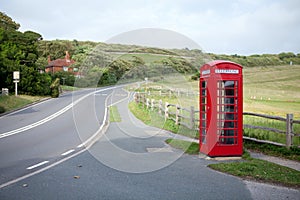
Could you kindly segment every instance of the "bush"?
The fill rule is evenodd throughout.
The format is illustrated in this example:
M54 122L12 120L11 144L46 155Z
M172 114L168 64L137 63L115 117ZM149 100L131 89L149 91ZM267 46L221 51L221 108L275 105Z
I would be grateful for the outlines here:
M50 87L51 89L51 97L56 98L60 97L59 96L60 79L58 78L57 77L53 83L52 83Z
M0 113L4 113L6 111L4 107L2 106L0 106Z

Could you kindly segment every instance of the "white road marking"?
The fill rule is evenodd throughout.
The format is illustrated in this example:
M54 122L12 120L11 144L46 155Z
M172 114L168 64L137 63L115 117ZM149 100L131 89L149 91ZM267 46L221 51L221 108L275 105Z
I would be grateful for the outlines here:
M111 88L107 88L100 90L95 91L88 94L73 102L67 106L53 114L39 121L34 123L17 129L3 133L0 134L0 139L3 138L13 135L14 135L21 132L26 131L30 129L34 128L47 122L61 115L70 109L84 99L89 96L96 93L104 91L109 90L116 88L117 87L113 87Z
M71 104L62 109L55 113L39 121L29 125L4 133L0 134L0 139L6 137L22 132L33 128L43 124L57 117L65 112L71 108L72 108L73 104L72 102Z
M63 156L65 156L75 151L76 150L72 149L70 150L69 150L61 154Z
M42 162L41 162L35 165L31 166L25 169L30 170L36 168L43 165L47 164L49 161L44 161Z
M128 91L124 91L127 92L127 95L123 95L127 97L116 102L109 105L110 106L108 107L113 106L122 102L128 99L129 97L129 92Z
M80 154L84 152L90 148L97 140L96 136L102 131L103 131L104 126L106 125L106 128L109 126L109 120L107 124L106 124L107 114L107 101L109 97L109 95L106 99L105 104L106 109L105 110L104 118L103 122L101 126L95 134L86 141L80 145L77 146L77 148L79 148L85 146L85 148L78 151L73 154L70 155L65 157L64 158L53 163L49 165L37 170L33 172L17 178L9 181L0 185L0 189L10 185L18 182L35 175L40 173L51 168ZM32 169L35 167L36 167L47 164L50 161L45 161L27 168L28 169ZM118 88L116 87L112 87L114 88L108 88L103 90L113 89ZM122 87L123 86L118 86L118 87ZM104 132L106 131L105 129Z
M105 109L103 121L101 125L95 134L91 136L91 137L81 144L76 147L78 148L82 148L80 147L86 146L86 144L93 140L103 128L105 125L107 117L107 109L108 111L107 105L107 101L108 97L105 102Z

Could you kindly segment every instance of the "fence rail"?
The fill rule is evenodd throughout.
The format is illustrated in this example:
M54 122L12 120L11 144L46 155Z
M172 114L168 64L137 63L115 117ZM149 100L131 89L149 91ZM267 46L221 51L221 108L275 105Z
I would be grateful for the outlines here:
M184 108L177 104L171 104L167 102L163 102L162 100L157 100L148 98L145 96L150 94L146 93L141 93L137 92L134 96L135 102L143 104L147 109L156 110L162 116L164 116L165 120L169 119L174 121L178 125L182 125L190 129L199 131L198 125L200 120L196 117L197 112L198 114L200 110L196 110L192 105L188 108ZM293 124L300 124L300 120L293 120L293 114L287 114L287 117L285 118L277 116L273 116L262 114L252 113L248 112L244 112L243 115L246 116L246 115L281 121L286 123L286 129L285 131L269 127L257 126L246 124L243 125L243 128L257 129L264 130L286 135L286 144L279 143L265 140L261 140L245 136L242 138L249 140L277 145L280 146L284 146L288 147L288 148L292 146L292 138L295 136L300 136L300 133L293 133Z
M138 103L142 103L147 109L156 110L157 110L159 114L165 117L165 119L170 119L174 121L176 125L183 125L186 127L190 129L196 130L199 129L197 128L195 122L200 120L195 119L195 113L199 112L200 111L196 111L194 107L192 106L189 108L184 108L179 105L171 104L167 102L163 102L162 100L158 100L146 98L145 94L143 93L136 93L135 96L135 101Z

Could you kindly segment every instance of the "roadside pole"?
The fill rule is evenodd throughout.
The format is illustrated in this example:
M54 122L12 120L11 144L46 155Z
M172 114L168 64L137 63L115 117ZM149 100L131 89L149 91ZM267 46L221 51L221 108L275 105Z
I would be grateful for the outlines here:
M18 71L14 71L13 73L13 77L14 81L13 81L15 84L15 96L18 96L18 84L20 77L20 72Z

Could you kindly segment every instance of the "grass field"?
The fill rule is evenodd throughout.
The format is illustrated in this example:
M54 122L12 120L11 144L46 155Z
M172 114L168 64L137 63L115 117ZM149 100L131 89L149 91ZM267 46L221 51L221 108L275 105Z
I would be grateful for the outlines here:
M296 65L292 66L278 66L266 67L244 68L244 111L254 112L274 115L286 117L284 116L288 113L293 113L295 118L300 119L300 65Z
M254 112L285 117L287 113L293 113L295 119L300 119L300 65L295 65L293 66L283 66L261 67L245 68L243 73L244 83L243 92L244 90L244 98L243 100L245 112ZM155 87L160 84L164 88L169 88L188 91L197 93L199 91L198 81L190 81L188 76L177 74L176 77L166 77L158 83L147 84L147 87ZM171 103L179 103L183 106L189 106L193 105L196 109L198 106L198 95L193 96L184 96L167 99Z
M262 67L244 68L243 74L244 82L243 92L244 91L243 107L244 112L252 112L284 117L289 113L294 114L294 120L300 120L300 65L295 65L293 66L276 66ZM188 76L178 74L178 76L166 77L158 83L149 83L144 87L151 88L155 88L159 85L163 88L167 88L198 93L198 81L190 81ZM176 94L160 96L158 92L150 91L151 96L148 98L161 99L165 102L182 105L180 106L188 108L193 105L196 110L200 110L198 104L199 100L198 95L183 95L177 96ZM249 116L244 116L244 124L269 127L279 129L284 131L286 128L284 122ZM267 131L249 129L245 129L245 135L249 136L281 143L285 144L285 135L283 135ZM294 124L294 133L300 133L300 124ZM300 137L293 137L293 144L300 145Z

